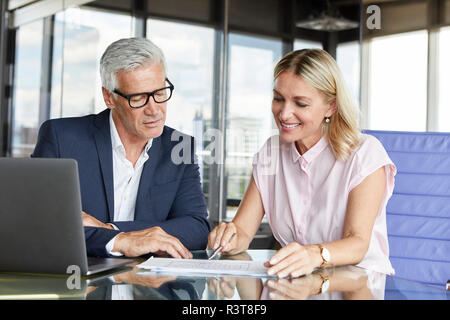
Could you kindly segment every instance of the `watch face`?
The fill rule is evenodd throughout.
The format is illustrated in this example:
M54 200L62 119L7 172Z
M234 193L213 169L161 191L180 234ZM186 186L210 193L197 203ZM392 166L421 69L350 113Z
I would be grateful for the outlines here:
M326 280L323 284L321 288L321 293L323 293L327 292L329 288L330 282L329 280Z
M323 248L322 251L322 255L323 259L327 262L329 262L331 258L330 252L325 248Z

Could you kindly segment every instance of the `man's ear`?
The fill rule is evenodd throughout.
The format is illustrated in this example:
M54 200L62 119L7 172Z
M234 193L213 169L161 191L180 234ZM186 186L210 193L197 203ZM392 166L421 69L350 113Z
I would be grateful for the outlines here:
M106 106L110 109L114 109L115 107L115 103L113 95L110 91L103 87L102 88L102 92L103 96Z

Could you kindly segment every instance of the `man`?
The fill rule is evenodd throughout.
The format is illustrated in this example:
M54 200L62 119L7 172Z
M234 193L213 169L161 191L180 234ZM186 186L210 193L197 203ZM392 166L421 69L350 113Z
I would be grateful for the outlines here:
M123 255L133 257L149 253L166 253L178 258L192 258L190 250L206 248L209 227L205 200L202 192L198 165L194 164L194 155L192 151L189 163L180 163L172 160L172 149L179 141L172 141L172 136L190 139L193 151L193 138L182 134L164 125L166 117L166 106L174 88L166 76L166 66L162 51L149 40L142 37L117 40L107 48L100 61L102 92L107 109L98 114L83 117L48 120L42 124L32 157L74 158L78 164L86 241L88 255L97 256Z

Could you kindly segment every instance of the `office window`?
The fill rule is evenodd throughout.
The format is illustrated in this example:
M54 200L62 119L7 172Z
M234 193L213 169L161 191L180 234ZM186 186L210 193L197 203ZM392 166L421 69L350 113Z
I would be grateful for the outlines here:
M229 86L226 122L226 162L225 175L227 199L241 200L252 176L252 160L254 155L269 137L278 133L271 112L271 107L273 84L273 68L282 55L282 41L237 34L230 34L229 41ZM236 211L237 207L231 205L227 207L225 220L232 219Z
M207 199L210 187L209 178L209 162L204 159L210 155L205 149L205 144L211 143L205 135L206 131L212 127L213 94L214 60L214 46L215 32L213 28L197 26L183 23L163 21L154 19L147 19L147 37L163 50L166 60L168 77L175 87L173 95L167 106L167 112L166 125L195 137L196 149L200 171L203 190Z
M52 98L51 117L62 117L81 116L102 111L106 108L101 91L101 83L99 69L100 58L107 46L118 39L129 37L133 35L132 20L131 16L80 8L70 8L55 15L53 62L52 85Z
M20 27L17 32L16 45L16 52L14 88L13 107L12 136L12 157L27 157L33 152L37 137L39 122L40 86L42 49L43 41L43 20L39 20Z
M295 39L293 48L295 49L293 50L308 49L323 49L322 43L314 41L307 40L301 39Z
M420 31L400 34L372 39L370 46L369 102L369 129L405 131L426 131L427 103L427 67L428 35L426 30Z
M439 33L439 60L438 64L439 82L439 88L438 92L439 96L439 108L438 127L439 131L443 131L450 132L450 89L450 59L449 61L450 53L450 27L446 27L441 29Z
M361 47L359 41L344 43L337 45L337 51L336 56L337 63L342 73L347 86L355 102L359 105L360 95L360 51Z
M153 19L149 19L147 25L147 37L163 50L166 60L168 77L174 85L175 89L172 97L168 104L166 124L182 132L193 135L197 122L211 120L212 107L214 42L214 29L181 23L170 22Z

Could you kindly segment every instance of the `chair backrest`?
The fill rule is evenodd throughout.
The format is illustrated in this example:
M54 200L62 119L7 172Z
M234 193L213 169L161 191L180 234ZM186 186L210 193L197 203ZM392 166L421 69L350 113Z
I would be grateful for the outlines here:
M390 250L390 259L398 277L435 285L444 286L450 278L450 133L376 131L367 130L363 132L375 136L383 145L397 168L397 172L393 194L387 205L387 227Z

